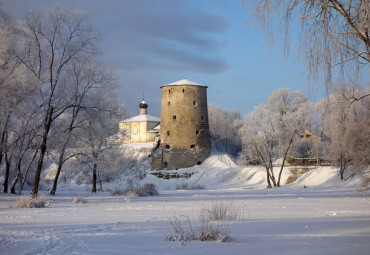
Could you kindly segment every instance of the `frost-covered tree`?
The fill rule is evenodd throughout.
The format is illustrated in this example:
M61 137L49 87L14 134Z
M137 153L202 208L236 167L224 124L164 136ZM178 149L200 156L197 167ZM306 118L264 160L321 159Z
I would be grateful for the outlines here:
M55 194L60 173L65 162L74 156L74 153L65 157L66 150L68 146L73 133L75 129L81 128L80 126L84 119L81 115L83 115L82 111L91 111L89 110L99 111L99 105L91 104L91 96L96 95L97 91L107 90L112 88L111 83L113 79L113 75L101 68L101 65L95 57L96 56L89 56L83 61L87 64L81 65L73 60L68 67L68 73L70 73L70 83L73 84L71 96L72 102L72 107L71 107L65 111L63 120L65 127L62 131L63 135L61 146L58 150L59 155L58 159L56 176L55 176L52 189L50 193L51 195L55 195Z
M237 124L241 117L239 111L233 111L225 110L213 104L208 104L209 125L210 131L213 150L214 149L221 152L225 152L233 156L237 156L241 149L241 141L239 137Z
M18 45L14 49L14 53L19 61L38 82L38 103L43 112L43 123L40 136L42 137L39 145L40 151L35 177L32 190L32 196L37 196L40 178L52 123L68 109L74 106L73 93L73 89L69 81L68 66L73 62L81 65L85 65L85 56L97 54L95 45L98 38L98 34L90 24L87 15L81 12L70 12L64 9L60 6L55 6L44 14L28 13L23 22L23 40L18 40Z
M92 192L96 192L97 190L96 185L99 172L99 167L104 167L104 158L101 153L111 148L107 143L107 139L118 131L118 122L122 119L125 112L122 106L117 102L116 95L113 89L112 91L100 90L90 97L90 103L95 107L89 107L84 113L82 117L81 127L76 134L72 134L81 142L79 144L82 156L82 161L89 166L93 173Z
M349 94L355 97L370 92L366 91L362 91L355 87L347 89L339 89L330 94L328 98L317 103L322 121L323 136L328 138L326 142L325 158L335 165L339 167L339 173L342 180L344 179L344 172L350 166L354 166L361 171L365 171L370 163L369 153L370 143L370 132L368 126L370 119L370 98L365 98L350 105L349 106L347 98Z
M283 88L274 91L265 105L261 105L255 108L247 117L243 122L239 131L243 144L243 148L241 157L249 163L260 163L265 167L267 184L270 189L273 185L279 187L282 172L288 155L297 136L301 130L305 129L310 123L312 116L312 110L306 97L301 92ZM277 178L273 169L273 161L279 158L281 165Z
M290 43L292 42L292 34L298 33L298 51L300 56L305 60L307 72L313 80L324 74L325 85L329 88L331 83L333 74L339 74L340 80L348 79L349 77L362 72L367 73L370 60L370 38L369 34L370 20L370 5L368 0L253 0L244 2L254 9L255 20L266 33L270 43L283 42L286 55L288 55ZM355 101L370 95L364 91L365 93L349 99Z

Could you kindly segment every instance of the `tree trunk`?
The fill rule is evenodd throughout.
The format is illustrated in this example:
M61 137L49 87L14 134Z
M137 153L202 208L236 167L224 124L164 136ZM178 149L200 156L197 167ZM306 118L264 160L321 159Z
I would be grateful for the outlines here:
M13 183L11 187L11 193L14 194L15 194L15 189L16 183L17 183L20 176L21 170L21 166L22 158L21 156L18 160L17 165L17 172L15 177L13 181Z
M269 163L270 175L269 175L274 187L275 187L277 186L276 181L273 170L272 160L270 157Z
M58 166L56 176L55 175L53 186L51 191L50 194L54 196L56 192L58 180L63 164L63 161L65 152L69 139L69 134L68 137L65 142L62 148L59 158Z
M59 158L58 167L56 175L54 179L53 187L50 193L50 195L55 195L57 187L57 185L61 170L64 163L64 161L63 163L65 151L69 142L73 128L73 127L75 120L76 117L79 111L80 110L75 111L74 109L73 114L68 130L68 134L64 144L63 145Z
M100 173L101 172L97 171L97 175L100 187L100 191L104 190L103 189L102 186L102 182L100 177Z
M282 173L285 163L289 150L293 141L295 135L297 131L295 130L292 135L289 142L288 146L285 152L284 151L284 156L282 164L280 169L277 183L277 187L280 187L280 182Z
M11 159L9 159L8 154L8 152L6 152L5 155L5 165L6 167L4 184L4 188L3 192L5 193L8 193L8 187L9 175L11 163Z
M11 112L9 113L8 113L6 118L5 121L4 127L2 132L0 144L0 165L1 165L4 154L4 147L6 146L7 140L7 130L9 121L11 116Z
M52 120L53 109L54 108L50 107L47 113L45 120L44 130L41 147L40 151L40 155L37 166L35 177L31 194L32 197L37 197L38 193L38 189L40 180L41 173L43 165L43 162L47 147L48 134L51 126Z
M97 163L94 163L93 176L93 181L92 192L96 193L96 189L97 175Z
M269 168L266 168L267 179L266 177L267 181L267 188L272 188L270 180Z
M38 149L36 149L36 150L31 161L28 166L24 175L21 185L18 195L19 194L20 196L23 189L24 184L25 182L30 168L38 153Z

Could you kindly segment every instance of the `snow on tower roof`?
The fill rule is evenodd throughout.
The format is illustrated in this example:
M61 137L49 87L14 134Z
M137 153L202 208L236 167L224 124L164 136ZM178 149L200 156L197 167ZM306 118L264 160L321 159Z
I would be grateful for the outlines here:
M183 79L176 82L171 83L163 85L162 87L165 86L175 86L184 85L199 86L208 87L201 84L191 81L186 78Z

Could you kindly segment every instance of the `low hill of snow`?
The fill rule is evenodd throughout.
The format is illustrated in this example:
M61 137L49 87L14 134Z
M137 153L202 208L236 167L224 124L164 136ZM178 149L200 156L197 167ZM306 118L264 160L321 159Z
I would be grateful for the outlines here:
M112 151L107 155L108 159L106 165L100 165L99 168L103 189L108 189L112 190L125 188L128 185L151 183L155 184L158 190L193 189L204 189L211 190L228 189L230 190L263 189L267 187L265 167L259 166L243 166L237 165L229 155L214 153L200 165L188 168L170 171L150 171L151 159L150 154L153 143L145 143L143 144L131 144L121 146ZM337 168L331 167L311 167L307 170L296 166L286 166L282 172L281 183L281 187L303 188L318 186L323 187L345 186L349 188L355 189L359 186L361 182L360 178L347 171L346 182L340 180ZM92 172L90 168L77 160L71 160L64 168L60 177L58 189L69 190L91 190ZM52 162L48 162L48 168L43 171L43 176L42 189L46 190L50 189L56 170L56 164ZM174 178L168 179L158 178L155 174L160 172L173 176L185 176L189 178ZM280 166L274 166L275 177L277 178L280 170Z

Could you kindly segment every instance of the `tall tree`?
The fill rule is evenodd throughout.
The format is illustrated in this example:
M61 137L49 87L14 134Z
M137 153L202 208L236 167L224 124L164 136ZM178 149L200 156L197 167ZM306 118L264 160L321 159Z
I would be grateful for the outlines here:
M243 144L243 149L241 157L252 163L260 163L265 167L266 173L267 188L280 186L281 177L288 154L292 147L294 141L299 132L308 126L311 120L312 111L308 104L308 99L300 92L283 88L274 91L265 105L261 105L257 107L251 112L243 123L239 131ZM275 174L273 163L276 159L281 160L281 166L277 177Z
M67 127L64 131L65 135L59 153L58 165L56 174L50 194L54 196L57 188L58 179L64 163L69 159L75 155L72 154L65 158L65 153L73 132L75 128L80 128L81 122L84 119L79 118L81 111L87 111L91 110L98 111L105 109L100 109L99 105L91 104L91 98L89 98L92 94L96 94L96 90L105 90L112 89L109 83L113 80L112 74L107 72L102 69L96 59L90 59L85 60L86 65L81 65L78 63L72 62L69 68L71 83L74 84L72 96L72 107L66 111L65 115Z
M341 80L362 71L368 72L368 67L370 60L370 39L369 35L370 19L370 5L368 0L252 0L245 3L251 5L254 9L255 20L267 33L267 37L271 43L283 40L286 55L288 53L292 34L299 30L299 54L304 58L309 76L315 80L324 72L325 82L328 89L331 83L333 74L341 74ZM359 100L370 95L364 91L365 93L349 100L355 101Z
M108 138L116 133L117 133L118 125L119 121L123 118L124 109L117 101L114 90L110 91L105 91L101 90L90 96L91 104L96 107L88 107L83 116L84 121L81 123L82 129L79 129L78 133L74 134L76 138L80 141L81 152L84 163L87 164L92 171L93 175L92 188L92 192L96 192L98 188L96 188L99 171L99 167L103 166L104 162L102 156L102 152L112 148L107 142Z
M40 178L47 146L50 130L53 122L68 109L74 106L71 97L67 68L71 62L79 63L85 66L85 62L78 62L84 59L84 56L97 54L95 44L98 38L98 34L90 24L88 17L84 12L69 12L59 6L55 6L43 15L33 13L29 13L24 20L24 39L19 42L24 47L17 47L14 52L18 59L38 81L39 87L39 101L40 107L43 111L43 124L41 134L42 139L39 145L40 151L37 167L31 195L37 197Z
M344 174L349 166L356 166L360 173L367 169L370 162L369 153L370 139L370 135L368 126L369 122L370 106L370 98L368 97L361 100L350 106L348 104L348 95L352 95L355 97L370 91L361 91L355 87L347 89L339 89L330 94L328 99L317 103L319 111L322 116L323 136L328 137L327 142L327 149L325 155L328 160L334 165L339 167L340 178L344 181Z
M241 149L241 141L238 132L239 127L235 126L241 118L239 111L233 111L225 110L219 107L209 103L208 108L209 121L210 131L211 135L212 147L218 151L227 153L233 156L237 156Z

